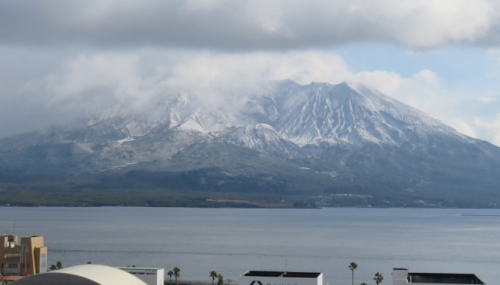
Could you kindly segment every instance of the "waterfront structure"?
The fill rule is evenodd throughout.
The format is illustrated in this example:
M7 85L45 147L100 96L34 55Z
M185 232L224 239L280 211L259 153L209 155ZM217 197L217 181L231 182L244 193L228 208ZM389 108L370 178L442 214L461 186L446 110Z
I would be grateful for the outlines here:
M408 272L408 268L394 268L392 273L393 279L393 285L406 285L411 284L420 285L418 284L427 285L439 285L448 284L452 285L459 284L483 284L485 283L474 274L470 273L432 273Z
M239 277L239 285L323 285L323 274L319 272L304 272L282 271L248 271Z
M143 281L148 285L164 285L164 269L162 268L139 267L138 267L121 267L117 268L120 269L129 273L135 276Z
M44 244L43 236L20 237L20 244L17 235L5 235L0 237L0 273L4 276L23 276L41 273L47 272L47 248Z
M135 276L117 268L101 265L87 264L52 271L45 273L28 276L12 283L11 285L52 285L56 284L75 285L115 285L119 284L134 285L147 285L147 284Z

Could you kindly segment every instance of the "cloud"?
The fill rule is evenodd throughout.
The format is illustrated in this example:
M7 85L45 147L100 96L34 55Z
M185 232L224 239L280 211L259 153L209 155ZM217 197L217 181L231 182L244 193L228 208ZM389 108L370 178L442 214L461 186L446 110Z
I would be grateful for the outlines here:
M162 1L118 0L77 0L69 2L42 0L27 3L20 1L0 1L0 120L16 122L0 130L0 137L72 118L95 106L125 105L130 110L141 109L159 95L167 93L186 92L199 94L205 105L216 107L239 98L243 92L253 93L261 80L290 78L304 85L312 81L336 83L343 81L364 83L450 124L460 117L462 122L470 122L474 115L484 121L493 118L475 114L463 105L478 96L471 91L457 95L431 67L420 66L405 73L382 66L367 70L355 71L332 49L339 45L378 42L409 48L410 52L450 45L487 47L491 57L497 57L500 40L500 8L496 1L482 0L401 1L395 0L368 1L314 0L310 1L288 0L209 0L205 1L183 0ZM474 101L479 111L496 104L497 94L481 94L484 102ZM478 130L488 125L471 123L469 133L492 135ZM498 70L488 70L490 77L498 77ZM492 109L486 114L496 114ZM456 122L455 127L464 125Z
M409 77L404 77L397 73L380 70L372 71L365 71L353 74L346 81L356 84L363 84L376 89L387 95L399 100L408 105L432 114L435 106L438 106L445 102L438 102L439 100L449 98L445 92L440 84L440 79L438 75L432 71L427 69L423 69Z
M238 97L257 92L263 80L274 80L291 79L302 84L307 84L313 81L320 81L337 83L346 79L350 74L344 62L337 54L314 51L282 53L265 53L261 52L240 54L234 54L172 50L141 50L132 52L106 52L82 54L66 59L54 70L49 70L45 76L30 81L19 91L41 106L64 110L74 109L76 115L99 107L120 105L127 106L127 111L138 111L157 101L158 96L185 92L198 95L204 106L217 108L231 101L238 101Z
M245 51L318 49L346 43L372 41L393 43L414 48L428 48L448 44L471 44L497 46L500 42L500 9L494 0L451 0L431 1L423 0L405 1L393 0L371 1L314 0L310 1L288 0L244 0L240 1L218 0L203 1L185 0L160 1L80 0L65 2L50 0L41 0L28 3L21 1L0 1L0 45L31 46L53 46L68 45L122 49L137 47L207 49L223 51Z
M231 53L169 49L141 49L130 51L88 51L74 55L70 53L60 57L52 55L49 65L35 59L38 71L34 72L14 72L15 76L0 79L0 85L7 87L0 90L0 120L10 123L0 130L0 137L30 130L39 129L55 123L63 123L84 113L101 108L118 106L127 112L141 110L165 94L184 92L198 94L204 107L218 108L224 105L237 106L247 93L258 92L259 83L263 80L291 79L305 85L313 81L335 83L345 81L365 84L407 104L421 110L471 136L478 137L500 144L498 128L500 102L495 94L487 94L479 97L473 90L454 90L445 88L442 80L433 70L423 69L407 76L384 70L353 72L340 56L333 52L313 50L286 52L263 52ZM13 53L8 50L4 50L8 58ZM6 58L0 56L0 61L7 62ZM13 61L9 66L16 67Z
M130 110L140 110L160 95L185 92L199 95L205 106L217 107L246 94L258 92L261 81L290 79L302 84L308 84L314 81L319 82L339 83L343 81L365 84L414 107L425 110L435 106L440 94L440 79L434 72L424 69L407 78L396 73L381 70L352 73L340 56L332 52L310 51L281 53L275 52L258 52L241 54L171 50L144 50L132 52L108 52L81 54L70 58L62 62L59 67L40 79L31 81L21 90L36 102L40 102L46 106L61 109L88 110L96 107L119 105L128 106Z
M142 110L157 102L159 96L184 92L197 95L205 108L237 107L247 94L258 92L263 80L291 79L305 85L313 81L338 83L348 78L351 74L340 56L331 52L313 51L289 52L285 53L271 52L233 53L188 51L173 49L141 49L130 51L83 51L77 54L70 53L60 57L48 55L50 64L44 64L40 57L44 57L43 53L36 55L31 50L18 52L16 48L8 49L3 48L5 57L0 54L0 62L8 63L3 70L17 70L18 61L9 61L9 55L15 54L17 59L26 57L34 62L36 73L22 67L15 74L0 78L0 101L0 120L10 124L0 130L0 137L43 128L54 124L67 122L86 114L108 107L116 112L134 112Z
M472 137L479 138L487 138L488 141L500 147L500 113L496 113L495 115L491 116L487 115L479 116L475 116L470 119L465 121L458 119L454 123L459 131Z

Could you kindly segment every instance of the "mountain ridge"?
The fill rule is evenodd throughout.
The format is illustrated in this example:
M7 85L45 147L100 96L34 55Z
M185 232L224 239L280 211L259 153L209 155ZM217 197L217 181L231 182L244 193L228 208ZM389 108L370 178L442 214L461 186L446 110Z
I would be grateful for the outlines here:
M176 187L184 189L217 191L218 187L230 192L242 187L251 192L281 191L286 194L290 188L306 195L334 194L339 191L356 192L373 196L382 195L419 200L426 197L439 196L442 200L451 195L469 195L476 192L495 201L500 197L494 190L500 181L500 148L486 142L468 137L420 111L364 86L351 86L344 82L336 85L325 83L298 84L290 80L266 82L259 92L241 95L241 104L206 108L197 96L190 94L163 95L153 106L141 111L132 111L118 106L100 110L67 126L57 126L47 130L0 139L0 183L3 176L55 175L68 177L91 175L124 177L131 172L144 174L140 183L149 183L145 177L154 177L168 186L168 180L158 178L163 172L168 177L173 177L171 173L185 173L186 185L181 187L182 179L177 177ZM161 187L161 182L155 182L153 187ZM146 175L144 171L160 175Z

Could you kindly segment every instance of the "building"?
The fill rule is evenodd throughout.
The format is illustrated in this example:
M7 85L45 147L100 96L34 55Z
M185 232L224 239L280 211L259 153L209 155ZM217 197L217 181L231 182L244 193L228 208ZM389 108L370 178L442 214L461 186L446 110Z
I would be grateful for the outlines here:
M323 274L316 272L303 272L281 271L248 271L239 277L239 285L323 285Z
M23 276L47 272L47 248L44 244L43 236L21 237L20 244L16 235L5 235L0 237L0 273L4 276Z
M2 282L0 284L3 285L7 285L12 283L22 278L24 278L24 276L6 276L2 277Z
M82 265L70 267L45 273L28 276L12 283L12 285L52 285L56 284L75 285L147 285L143 281L124 271L116 268L102 265L86 264L87 265Z
M129 273L135 276L143 281L147 284L150 285L164 285L164 269L162 268L137 267L120 267L117 269L120 269Z
M421 284L430 285L436 284L440 285L447 284L485 284L475 274L467 273L414 273L408 272L408 268L394 268L392 273L393 279L393 285L404 285L413 284L417 285Z

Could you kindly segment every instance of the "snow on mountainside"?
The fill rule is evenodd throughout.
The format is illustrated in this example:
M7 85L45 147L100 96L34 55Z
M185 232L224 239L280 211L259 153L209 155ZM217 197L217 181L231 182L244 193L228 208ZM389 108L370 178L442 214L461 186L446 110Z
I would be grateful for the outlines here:
M246 97L246 103L240 106L221 106L206 109L198 96L190 94L162 95L153 105L146 108L137 109L120 106L93 110L92 114L75 123L31 135L27 134L0 140L0 151L10 154L4 157L13 165L17 165L15 154L34 153L38 155L24 157L20 160L42 165L64 165L64 155L73 156L72 168L79 172L86 167L91 171L99 171L123 165L170 160L178 152L190 145L202 142L213 142L251 149L283 160L320 158L326 147L344 146L351 148L360 148L366 145L374 145L392 147L405 146L427 149L436 136L467 144L473 144L475 141L417 110L363 86L354 88L345 83L334 85L326 83L312 83L308 85L300 85L290 80L267 82L258 94L238 94ZM32 150L37 144L39 149Z
M500 203L498 188L500 181L500 148L483 141L470 138L417 110L363 86L350 86L345 83L338 84L316 83L301 85L289 80L266 83L256 94L236 94L239 100L228 100L218 106L195 94L164 94L149 105L97 107L87 116L67 125L0 139L0 189L17 185L21 187L73 189L83 193L85 189L128 191L139 194L146 189L177 191L176 196L190 190L213 193L229 192L295 195L305 194L332 198L332 205L371 206L372 197L382 206L422 206L421 201L431 199L434 205L497 207ZM339 197L348 197L341 201Z
M287 92L279 92L280 99L283 103L279 108L282 114L277 121L275 126L284 137L299 145L317 144L323 142L334 144L348 144L360 146L366 143L373 143L389 145L401 145L407 143L421 143L426 141L428 135L438 133L453 136L463 137L458 132L421 112L390 98L364 88L360 93L345 83L337 85L332 85L325 83L313 83L306 86L295 86L293 95L294 99L292 104L282 96ZM289 81L286 85L294 84ZM285 90L290 88L285 86Z
M221 139L227 138L227 142L262 151L264 140L269 145L269 139L263 139L263 126L267 126L273 132L266 137L273 137L276 147L288 150L290 143L298 146L317 145L322 143L361 146L367 143L373 143L382 145L425 144L430 135L438 134L468 141L472 140L419 111L363 86L354 88L345 83L334 85L326 83L313 83L303 86L289 80L268 82L262 93L250 95L245 105L239 108L223 108L204 110L197 96L190 94L166 95L159 98L154 105L137 110L119 106L93 111L91 115L67 126L55 128L49 131L53 142L62 141L84 143L102 143L122 140L128 138L146 137L158 132L173 130L203 133ZM260 136L256 136L255 130L260 130Z
M234 127L254 128L260 124L269 125L280 139L301 146L325 143L361 146L367 143L386 145L399 145L408 144L415 145L426 143L429 135L438 134L469 140L451 128L417 110L388 97L364 87L353 88L345 83L334 85L323 83L313 83L303 86L291 81L287 80L269 83L262 93L250 96L243 108L208 110L201 109L197 96L184 94L163 97L157 104L145 110L125 113L120 109L102 110L91 117L86 125L79 128L79 133L68 136L68 139L83 142L102 136L106 139L118 140L127 137L141 137L162 130L175 128L208 134L216 137L224 135ZM249 132L239 132L240 138L235 140L233 135L232 141L245 142L246 147L262 151L261 141L250 142Z
M249 126L229 128L223 132L217 134L218 141L224 143L228 143L256 150L264 153L273 155L277 157L288 158L292 158L296 155L299 148L294 144L282 138L274 128L266 124L257 124Z

